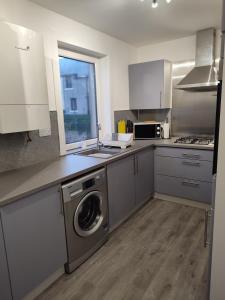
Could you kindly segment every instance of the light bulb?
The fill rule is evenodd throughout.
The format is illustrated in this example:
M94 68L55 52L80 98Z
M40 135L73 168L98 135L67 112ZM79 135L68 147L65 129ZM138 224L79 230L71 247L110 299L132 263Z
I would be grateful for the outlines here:
M152 8L157 8L158 6L158 4L157 0L153 0L152 4Z
M172 0L166 0L167 3L171 3Z

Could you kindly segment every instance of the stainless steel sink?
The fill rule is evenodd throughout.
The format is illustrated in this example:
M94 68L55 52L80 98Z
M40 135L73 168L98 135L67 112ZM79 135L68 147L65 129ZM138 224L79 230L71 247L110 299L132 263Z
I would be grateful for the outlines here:
M79 155L86 156L94 157L99 158L108 159L116 155L118 155L127 151L119 148L105 148L103 147L99 149L96 148L87 150L79 153Z

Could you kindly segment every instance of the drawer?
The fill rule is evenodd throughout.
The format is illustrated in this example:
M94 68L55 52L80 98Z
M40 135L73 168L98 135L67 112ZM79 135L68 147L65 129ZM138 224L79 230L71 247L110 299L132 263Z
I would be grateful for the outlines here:
M169 157L160 156L156 156L155 159L155 173L158 174L177 177L194 179L195 180L212 182L212 162L210 161L204 161L196 160L184 159Z
M208 182L204 182L185 179L167 176L161 175L157 175L156 177L155 188L157 193L165 194L182 198L188 199L205 203L210 204L212 200L212 183Z
M187 159L196 160L213 161L213 151L205 150L188 149L184 148L166 147L157 147L155 151L155 154L158 156L163 156L180 158Z

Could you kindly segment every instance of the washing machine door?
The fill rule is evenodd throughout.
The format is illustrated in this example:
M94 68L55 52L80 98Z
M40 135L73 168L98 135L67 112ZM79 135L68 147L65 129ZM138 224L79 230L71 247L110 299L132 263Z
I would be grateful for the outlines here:
M91 235L95 233L99 228L101 226L104 217L102 213L102 204L103 198L102 194L98 191L93 191L89 193L79 202L79 203L75 212L74 219L74 228L77 234L82 237L86 237Z

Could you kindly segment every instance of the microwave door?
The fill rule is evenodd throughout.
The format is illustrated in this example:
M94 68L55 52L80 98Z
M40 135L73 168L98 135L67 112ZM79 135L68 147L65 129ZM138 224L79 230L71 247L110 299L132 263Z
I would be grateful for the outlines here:
M158 124L136 124L134 127L134 135L136 140L140 139L141 140L153 139L160 138L160 125Z

